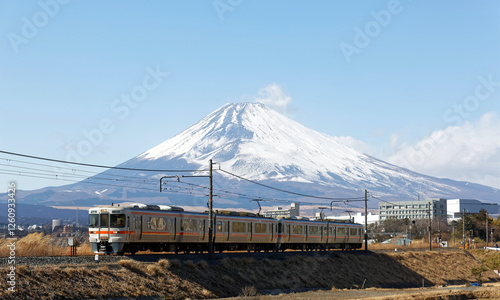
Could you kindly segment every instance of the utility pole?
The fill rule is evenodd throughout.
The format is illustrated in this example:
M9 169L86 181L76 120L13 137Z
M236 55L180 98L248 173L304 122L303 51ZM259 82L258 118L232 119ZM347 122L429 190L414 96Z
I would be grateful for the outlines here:
M208 202L209 214L208 235L208 246L209 258L211 259L214 252L213 230L213 170L212 159L210 159L209 162L209 198Z
M428 222L429 220L428 226L429 244L429 249L431 252L432 248L432 243L431 226L431 201L429 201L428 206Z
M486 211L486 247L488 247L488 214Z
M209 196L208 194L209 199L208 203L209 213L208 236L208 255L210 260L213 256L214 250L214 241L213 230L214 226L213 207L213 167L212 158L209 161L209 175L184 175L180 177L186 178L191 177L209 177ZM177 178L178 183L180 180L179 176L164 176L160 178L160 192L162 192L162 180L165 178Z
M463 219L462 217L463 225L463 248L465 251L466 247L465 232L465 208L463 208Z
M365 252L368 252L368 247L367 249L368 242L367 223L367 190L365 189L365 222L364 238L365 242Z

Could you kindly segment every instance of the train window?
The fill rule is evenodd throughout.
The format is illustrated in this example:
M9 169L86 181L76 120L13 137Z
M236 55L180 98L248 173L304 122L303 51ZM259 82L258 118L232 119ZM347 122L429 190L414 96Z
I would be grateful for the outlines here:
M352 236L357 236L358 234L358 228L350 228L350 232L349 235Z
M167 227L167 220L164 218L159 218L157 225L157 229L160 230L165 230Z
M278 233L283 233L283 225L284 224L280 223L278 225L277 231L278 229Z
M140 229L141 227L141 222L139 218L136 218L135 221L135 229Z
M196 231L196 220L192 219L182 219L181 222L181 226L180 230L183 231Z
M217 225L216 229L218 232L222 232L223 230L222 225L222 221L217 221Z
M319 233L318 227L316 226L310 226L309 229L309 234L312 235L318 235Z
M293 224L292 229L293 234L302 234L304 233L303 226L301 225L294 225Z
M337 235L340 236L344 236L346 235L346 231L344 227L337 227Z
M267 224L257 223L255 223L255 233L267 233Z
M100 217L100 225L101 229L103 227L108 227L109 215L107 214L101 214Z
M98 227L99 214L98 216L98 214L89 214L89 227Z
M125 215L123 214L114 214L110 215L110 227L116 227L120 228L125 227Z
M232 222L232 232L246 232L246 223L242 222Z
M154 218L150 217L147 224L147 228L151 230L155 230L157 229L156 220L157 222L156 218Z
M167 223L165 218L155 217L150 217L147 225L148 229L155 230L165 230L167 227Z

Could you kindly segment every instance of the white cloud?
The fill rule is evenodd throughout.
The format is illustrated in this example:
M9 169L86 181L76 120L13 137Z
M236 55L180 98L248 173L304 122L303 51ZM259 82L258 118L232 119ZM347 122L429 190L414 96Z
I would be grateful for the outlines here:
M392 163L427 175L474 182L494 187L500 189L500 119L494 112L484 114L478 122L465 122L459 126L450 126L443 130L437 130L414 145L404 145L387 160Z
M261 103L273 109L282 113L286 113L288 105L290 104L292 100L290 96L284 92L280 86L276 83L272 83L260 89L259 88L258 96L254 97L254 101Z

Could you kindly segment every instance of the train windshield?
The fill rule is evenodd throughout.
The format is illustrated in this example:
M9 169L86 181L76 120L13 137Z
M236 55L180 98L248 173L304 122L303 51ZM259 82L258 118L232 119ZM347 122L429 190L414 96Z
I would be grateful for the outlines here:
M98 227L102 228L113 227L118 228L125 227L125 215L123 214L109 214L106 213L102 214L89 214L89 227L93 228Z
M89 227L98 227L98 221L99 215L97 214L89 214Z

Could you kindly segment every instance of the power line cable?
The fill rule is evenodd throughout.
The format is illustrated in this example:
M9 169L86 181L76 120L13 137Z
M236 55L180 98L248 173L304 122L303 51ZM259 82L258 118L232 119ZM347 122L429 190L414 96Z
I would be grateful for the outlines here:
M69 164L84 166L101 168L121 170L137 171L152 172L196 172L209 171L204 169L192 170L176 170L154 169L132 168L119 167L115 166L111 166L92 164L80 163L53 159L36 156L27 155L23 154L5 151L0 150L0 153L17 156L40 160L50 161L55 162Z
M291 194L304 197L320 199L329 200L335 200L339 201L350 200L360 200L364 199L363 197L347 198L342 198L326 197L310 195L295 192L282 189L263 184L243 177L232 173L222 169L218 169L218 170L235 177L246 181L251 183L265 187L271 189L285 193Z

